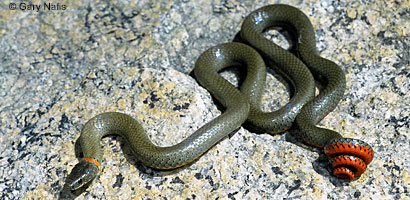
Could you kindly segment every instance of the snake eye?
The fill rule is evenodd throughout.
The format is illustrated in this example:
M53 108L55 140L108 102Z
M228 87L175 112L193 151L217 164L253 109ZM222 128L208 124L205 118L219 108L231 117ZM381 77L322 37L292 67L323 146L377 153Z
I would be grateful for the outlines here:
M347 178L351 180L355 177L359 177L365 170L368 164L372 161L374 154L372 148L366 143L360 140L347 138L340 138L334 140L324 148L325 153L331 160L332 167L334 168L333 173L336 176L340 178Z
M84 185L83 182L83 178L79 178L75 180L69 185L71 189L72 190L76 190Z

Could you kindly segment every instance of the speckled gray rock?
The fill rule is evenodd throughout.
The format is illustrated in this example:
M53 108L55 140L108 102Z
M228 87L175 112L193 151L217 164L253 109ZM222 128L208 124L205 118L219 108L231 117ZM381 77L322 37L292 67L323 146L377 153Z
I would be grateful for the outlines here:
M220 113L208 93L187 74L192 70L197 57L207 48L231 40L239 30L243 17L253 10L269 3L265 0L259 2L230 0L170 1L163 0L156 3L149 1L107 3L106 1L58 1L68 9L50 11L10 10L8 2L0 2L0 199L52 199L57 197L64 183L64 179L77 161L73 147L85 122L96 114L108 111L118 111L130 114L141 122L153 141L159 145L171 145L177 143ZM371 144L375 151L375 158L361 178L353 182L341 181L330 175L330 169L323 155L289 139L286 135L255 134L244 128L219 143L192 165L172 172L158 172L142 166L123 147L126 142L114 136L103 139L104 157L101 176L77 199L326 199L409 199L410 139L409 123L410 109L410 55L410 4L407 0L389 1L366 0L356 1L294 1L274 1L294 5L306 13L316 29L317 45L321 55L341 65L346 73L347 89L343 99L337 108L319 124L340 132L345 136L361 139ZM267 87L263 99L264 111L275 110L288 100L286 87L269 74ZM227 71L223 75L236 84L238 78Z

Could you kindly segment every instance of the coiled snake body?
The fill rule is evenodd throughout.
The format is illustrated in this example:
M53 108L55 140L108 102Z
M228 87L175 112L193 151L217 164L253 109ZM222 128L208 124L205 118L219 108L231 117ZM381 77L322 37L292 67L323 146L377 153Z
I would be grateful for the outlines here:
M100 114L88 121L83 128L80 138L81 147L84 157L73 169L67 178L66 183L71 190L76 190L92 181L98 174L102 157L100 141L103 136L114 133L121 135L129 144L135 157L147 166L159 169L173 169L187 164L196 159L223 138L243 124L247 119L254 128L267 132L276 133L289 129L294 123L299 137L305 142L314 146L324 148L326 154L331 160L335 176L352 179L361 175L373 157L373 152L370 146L364 142L356 139L343 138L340 134L330 130L316 127L317 123L335 107L342 97L345 89L345 77L341 68L334 63L319 56L316 51L314 30L308 18L299 9L286 5L270 5L254 11L246 17L242 25L241 32L241 38L254 48L241 43L228 43L219 45L204 52L197 60L194 71L195 76L199 83L209 91L226 109L221 115L205 125L183 141L173 146L167 147L158 147L152 143L139 123L131 117L125 114L113 112ZM289 78L294 88L294 95L284 107L274 112L266 113L262 112L259 107L266 77L266 71L265 64L260 54L264 56ZM283 49L262 36L262 32L273 26L285 26L297 39L296 47L297 57L288 51ZM219 70L239 63L242 67L246 67L247 75L239 90L217 74ZM314 97L314 78L326 82L318 96Z

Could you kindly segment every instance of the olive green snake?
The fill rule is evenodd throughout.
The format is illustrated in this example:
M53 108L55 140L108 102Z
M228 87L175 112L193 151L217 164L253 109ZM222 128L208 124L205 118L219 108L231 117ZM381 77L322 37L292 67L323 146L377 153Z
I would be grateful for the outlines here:
M193 72L197 81L211 93L222 105L225 109L222 114L200 128L180 143L167 147L160 147L153 144L140 124L134 119L128 115L116 112L102 113L89 120L83 128L79 139L84 157L72 170L66 179L66 184L72 190L76 190L91 182L98 174L102 159L101 138L109 134L118 134L125 138L134 156L142 163L147 166L158 169L174 169L185 165L195 160L214 145L243 124L246 120L255 128L264 132L275 133L284 131L294 126L298 137L308 144L318 147L324 148L325 154L329 156L334 169L333 174L339 177L351 179L360 176L373 157L373 151L369 145L362 141L355 139L343 138L339 133L326 129L316 127L316 124L336 106L342 97L345 89L345 76L343 70L333 62L319 56L316 49L315 33L308 17L296 8L286 5L269 5L256 10L251 13L245 18L241 28L240 36L247 44L233 42L218 45L205 51L198 59ZM265 60L269 60L269 67L273 66L286 76L294 89L292 97L286 105L274 112L264 112L260 109L261 97L264 90L266 78ZM296 53L293 54L265 38L262 34L266 29L275 26L282 26L294 36ZM238 65L246 69L246 77L239 90L217 73L224 68ZM315 79L324 84L319 94L315 97Z

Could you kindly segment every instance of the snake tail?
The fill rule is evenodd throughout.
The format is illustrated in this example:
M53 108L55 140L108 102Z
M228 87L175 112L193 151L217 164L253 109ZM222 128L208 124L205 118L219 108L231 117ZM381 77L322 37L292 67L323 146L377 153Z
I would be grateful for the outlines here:
M324 151L327 157L331 158L331 164L334 169L333 174L337 177L342 178L346 178L352 180L356 177L359 177L365 170L367 166L373 159L374 153L371 147L366 143L360 140L348 138L343 138L339 139L336 139L332 141L324 147Z

